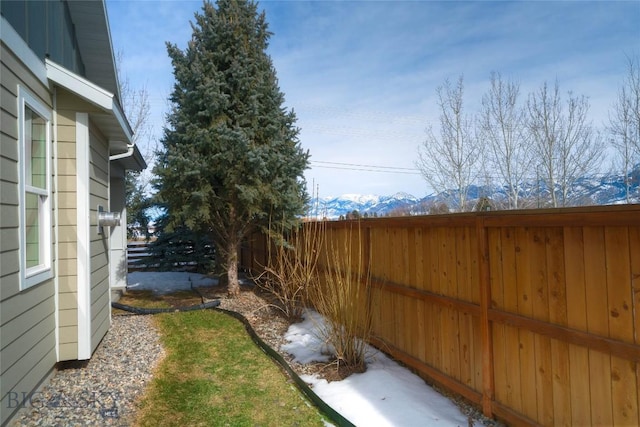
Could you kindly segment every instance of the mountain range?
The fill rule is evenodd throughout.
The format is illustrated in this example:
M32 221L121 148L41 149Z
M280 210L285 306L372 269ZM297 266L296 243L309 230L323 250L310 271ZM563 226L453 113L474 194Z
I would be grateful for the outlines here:
M440 213L456 209L446 206L447 202L455 192L433 194L420 198L401 192L390 196L347 194L336 197L326 197L313 200L310 208L311 216L337 219L356 211L363 216L392 216ZM585 177L578 179L572 188L573 205L606 205L626 203L624 175L608 174L605 175ZM472 185L469 190L469 202L471 206L476 206L481 198L486 201L494 208L500 208L508 200L506 188L499 186L480 186ZM541 181L533 181L524 184L519 191L519 198L531 208L540 207L550 192ZM632 203L640 203L640 164L628 177L631 187Z

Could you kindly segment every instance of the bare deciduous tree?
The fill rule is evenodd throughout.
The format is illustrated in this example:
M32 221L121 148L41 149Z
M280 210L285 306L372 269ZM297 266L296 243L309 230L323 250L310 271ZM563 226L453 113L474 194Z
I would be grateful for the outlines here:
M116 66L120 87L120 91L122 107L126 115L133 132L133 142L140 147L144 143L145 159L151 150L146 146L149 142L150 132L150 118L151 110L148 91L145 86L136 89L132 86L128 76L122 73L121 64L123 61L123 52L118 52L116 56Z
M427 130L427 139L419 148L417 166L424 178L435 190L444 194L450 194L451 206L455 206L459 211L469 210L468 199L469 186L477 179L482 150L476 138L472 119L465 112L463 108L463 98L464 88L462 75L454 86L447 79L443 86L438 87L437 92L440 111L440 130L439 135L435 134L431 125Z
M482 107L479 124L482 139L488 146L488 157L490 166L507 189L508 205L509 209L516 209L520 207L520 193L524 184L530 176L532 160L532 154L525 126L525 110L518 104L520 91L518 83L510 81L504 81L499 73L492 73L490 90L482 97Z
M630 174L640 160L640 62L637 56L628 58L628 72L618 93L618 97L613 106L613 111L609 118L609 131L611 135L611 142L616 154L615 162L618 170L623 173L625 181L625 194L627 203L631 203L631 181Z
M116 69L120 85L120 93L122 106L133 132L133 138L132 142L142 149L143 157L148 160L153 152L149 147L151 135L150 120L151 111L148 91L146 87L133 88L128 76L123 74L120 65L123 60L123 52L118 52L116 58ZM145 230L143 235L147 235L148 226L150 219L145 212L151 202L148 195L150 175L143 172L128 170L125 173L125 178L127 217L127 232L129 237L137 236L140 229Z
M530 94L527 104L528 124L534 154L542 173L542 179L549 191L553 207L572 205L572 193L574 185L578 179L593 171L604 153L602 139L588 120L589 101L583 96L575 96L569 91L566 104L562 102L557 81L552 89L545 82L539 90Z

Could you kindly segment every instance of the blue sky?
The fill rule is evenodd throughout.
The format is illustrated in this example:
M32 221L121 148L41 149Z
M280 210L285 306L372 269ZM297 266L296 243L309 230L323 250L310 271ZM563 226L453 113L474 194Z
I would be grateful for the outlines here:
M414 170L418 147L425 140L425 130L429 124L437 125L436 88L448 78L454 81L462 74L465 82L465 107L471 115L478 110L492 71L500 72L503 77L519 81L523 98L546 82L558 81L561 92L589 96L591 118L596 126L603 126L625 72L626 56L640 53L640 1L533 1L521 2L489 1L259 1L259 8L265 10L272 36L269 49L287 105L296 111L302 147L310 150L312 168L305 173L309 186L314 182L322 197L351 193L389 195L402 191L421 197L433 192ZM114 49L123 55L122 70L134 87L146 87L150 95L153 131L152 145L160 138L173 82L172 68L166 52L166 40L184 48L191 35L190 22L203 5L201 1L106 0Z

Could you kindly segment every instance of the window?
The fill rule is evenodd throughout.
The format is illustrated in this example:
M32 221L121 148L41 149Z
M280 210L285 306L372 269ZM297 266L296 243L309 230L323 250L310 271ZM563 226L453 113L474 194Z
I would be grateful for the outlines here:
M19 114L20 176L20 236L21 288L25 289L52 277L51 262L51 219L50 148L51 144L50 135L51 112L21 87L19 93Z

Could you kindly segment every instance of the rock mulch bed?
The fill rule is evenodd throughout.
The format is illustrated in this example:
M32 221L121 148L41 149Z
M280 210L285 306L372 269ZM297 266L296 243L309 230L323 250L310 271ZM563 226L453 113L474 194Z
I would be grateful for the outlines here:
M153 324L150 316L126 316L113 316L111 328L89 362L71 362L61 365L54 375L39 392L35 393L10 425L17 426L130 426L135 412L135 402L143 392L152 375L153 371L165 354L160 342L158 333Z

